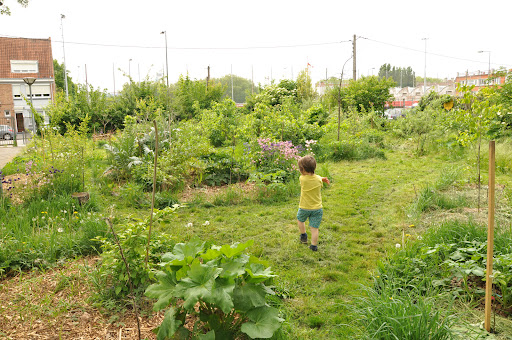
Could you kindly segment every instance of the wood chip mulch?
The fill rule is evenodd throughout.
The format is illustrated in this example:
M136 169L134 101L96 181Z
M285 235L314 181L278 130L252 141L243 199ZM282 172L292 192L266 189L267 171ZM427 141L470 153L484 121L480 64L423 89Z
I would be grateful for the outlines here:
M37 271L26 273L21 273L16 276L0 281L0 338L16 340L33 339L49 340L66 339L86 340L97 339L138 339L137 323L132 311L121 316L111 316L103 314L88 302L94 288L89 280L92 269L99 258L85 258L68 262L57 269L50 269L45 272ZM140 318L142 339L156 339L156 335L151 331L159 326L163 318L163 313L155 313L149 317L145 316Z

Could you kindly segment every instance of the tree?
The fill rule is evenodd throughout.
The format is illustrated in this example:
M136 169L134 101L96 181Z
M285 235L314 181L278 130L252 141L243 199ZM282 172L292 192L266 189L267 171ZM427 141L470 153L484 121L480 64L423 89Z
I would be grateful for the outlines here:
M58 91L65 91L64 80L64 66L54 59L53 61L54 69L54 74L56 87ZM77 92L77 85L73 82L71 77L69 74L69 70L66 70L68 87L68 93L72 94Z
M186 76L181 75L175 86L174 93L174 107L178 119L189 119L195 116L199 110L211 108L214 103L219 103L224 92L224 88L222 84L213 82L209 83L207 88L205 80L191 80L188 75Z
M415 80L415 74L411 67L404 68L400 67L391 66L390 64L383 64L379 70L378 76L382 78L386 78L390 77L399 85L403 87L408 87L408 86L412 87L416 85Z
M4 1L0 1L0 15L11 15L10 8L6 5L4 5ZM26 7L28 6L29 0L17 0L17 1L21 6Z
M498 117L501 107L491 103L495 102L495 98L496 94L493 88L484 88L477 94L473 92L474 85L459 85L457 91L463 94L461 101L462 105L459 109L455 111L455 118L462 125L457 138L462 145L466 145L471 142L477 140L477 174L478 196L478 210L480 207L480 184L481 180L480 165L480 154L482 137L488 134Z
M297 99L301 102L303 102L314 98L315 92L312 86L311 76L309 74L308 69L303 69L305 70L300 71L297 77L296 85L297 93Z
M341 89L341 101L344 111L350 107L355 108L358 112L375 110L376 111L383 112L385 104L393 98L389 90L395 83L392 79L386 78L380 78L376 76L372 76L368 77L362 77L355 81L351 80L348 86Z
M223 78L213 79L213 81L221 84L225 90L222 98L231 98L232 92L233 92L234 102L239 103L245 103L247 95L252 93L254 85L251 81L242 77L237 76L225 75ZM233 91L231 88L233 83Z

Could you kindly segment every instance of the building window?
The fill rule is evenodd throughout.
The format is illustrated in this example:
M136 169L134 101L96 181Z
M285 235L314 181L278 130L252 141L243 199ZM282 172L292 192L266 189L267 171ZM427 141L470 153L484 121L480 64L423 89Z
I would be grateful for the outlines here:
M10 111L8 110L4 110L4 115L5 117L9 117L10 115Z
M11 73L39 73L38 66L38 61L36 60L12 60L10 61L11 65Z

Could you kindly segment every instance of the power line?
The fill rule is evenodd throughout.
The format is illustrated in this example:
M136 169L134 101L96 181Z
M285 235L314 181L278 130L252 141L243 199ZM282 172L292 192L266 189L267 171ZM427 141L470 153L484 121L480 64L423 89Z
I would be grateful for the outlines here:
M287 45L261 46L230 47L175 47L169 46L168 49L173 50L239 50L262 49L292 48L304 47L321 46L339 44L349 42L352 40L347 40L345 41L328 42L318 43ZM80 42L71 42L69 41L65 43L68 44L91 46L110 47L127 48L154 49L163 49L166 47L158 46L151 46L131 45L109 44L94 43ZM23 38L21 37L7 36L1 35L2 37L15 38ZM53 40L52 42L60 43L63 41Z
M411 51L421 53L425 53L425 51L412 48L398 45L390 43L384 42L369 38L365 37L360 37L360 38L374 42L394 47ZM426 54L445 58L464 61L472 62L477 63L484 63L481 61L457 57L450 56L437 53L427 52ZM504 64L500 64L494 63L496 65L505 66L509 66L511 65Z

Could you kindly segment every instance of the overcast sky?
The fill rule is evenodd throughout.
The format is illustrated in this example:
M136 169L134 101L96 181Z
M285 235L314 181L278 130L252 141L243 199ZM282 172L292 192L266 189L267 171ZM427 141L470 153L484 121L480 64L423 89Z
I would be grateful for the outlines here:
M426 72L428 77L454 78L458 72L487 70L490 56L491 68L502 66L512 69L512 48L509 37L511 30L506 16L512 12L512 0L463 1L455 0L407 1L397 0L311 1L267 0L254 1L160 0L137 1L129 0L30 0L28 8L23 8L14 0L4 0L11 8L12 16L0 16L0 36L52 39L53 58L63 63L61 13L66 17L62 20L65 45L66 66L75 82L85 83L85 64L88 82L94 86L111 91L118 91L127 80L123 73L130 73L135 82L148 76L152 79L165 68L165 36L159 32L166 31L170 83L176 82L180 74L188 74L194 79L205 78L210 64L212 78L232 73L265 84L271 79L296 78L298 72L310 64L313 81L340 74L344 63L352 55L352 36L357 35L357 72L359 76L377 74L380 66L385 63L402 67L411 66L417 75L423 76L425 68L425 41L426 37ZM344 68L344 78L351 77L353 68L351 59ZM491 52L477 53L481 50Z

